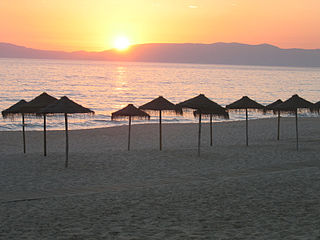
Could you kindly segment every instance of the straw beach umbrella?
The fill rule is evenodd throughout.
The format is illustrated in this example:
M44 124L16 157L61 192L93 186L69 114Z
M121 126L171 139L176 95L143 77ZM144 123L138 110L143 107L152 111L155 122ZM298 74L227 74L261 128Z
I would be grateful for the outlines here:
M93 111L78 104L68 98L68 97L64 96L57 100L53 103L48 106L41 111L42 114L64 114L65 118L65 123L66 143L66 157L65 166L67 169L68 165L68 155L69 151L68 130L68 114L94 114L94 111Z
M300 97L296 94L290 98L275 107L275 110L283 112L292 113L294 113L296 118L296 144L297 152L299 148L298 143L299 142L298 135L298 109L307 109L311 111L314 109L314 104Z
M278 116L278 124L277 139L278 141L280 138L280 118L281 116L280 111L275 109L276 107L277 106L282 103L284 102L280 99L278 99L278 100L266 106L266 110L273 111L274 115L276 112Z
M265 109L266 108L262 105L253 100L246 96L243 96L242 98L226 106L227 109L232 110L245 110L246 116L246 146L248 146L248 109L250 109L260 111L264 111Z
M40 111L57 100L57 99L51 96L44 92L21 107L21 110L24 114L29 115L43 116L44 123L43 128L44 126L44 156L48 155L47 154L46 145L46 114L44 114L40 113Z
M319 101L315 103L314 106L315 112L316 110L319 114L320 110L320 101Z
M129 123L128 142L128 151L130 151L130 147L131 129L131 120L136 119L150 119L150 115L141 110L137 108L132 104L128 104L125 108L122 109L112 113L111 120L120 119L124 118L129 117Z
M214 114L210 113L210 111L207 112L203 110L202 112L201 110L201 116L209 116L210 118L210 146L213 146L213 118ZM200 113L200 111L198 110L194 111L193 113L195 117L199 117ZM229 116L227 112L226 113L227 115L222 117L222 118L229 119Z
M21 113L22 119L22 124L23 142L23 152L26 153L26 149L25 132L25 118L24 114L21 110L21 109L27 102L24 100L20 100L20 101L16 103L7 109L3 110L2 113L3 118L14 118L15 115L20 115Z
M193 98L187 100L178 104L177 105L182 108L187 108L194 109L196 110L195 115L199 117L199 122L198 143L198 156L200 156L201 135L201 120L203 115L210 115L212 121L212 116L216 116L222 118L228 119L229 117L228 113L226 111L223 107L207 98L204 94L201 94ZM212 136L212 126L211 128L211 138Z
M174 112L177 114L181 114L181 111L178 110L175 104L172 103L163 97L161 96L159 96L159 97L139 107L139 109L141 109L147 111L155 111L159 112L159 144L160 152L162 149L162 113L165 112Z

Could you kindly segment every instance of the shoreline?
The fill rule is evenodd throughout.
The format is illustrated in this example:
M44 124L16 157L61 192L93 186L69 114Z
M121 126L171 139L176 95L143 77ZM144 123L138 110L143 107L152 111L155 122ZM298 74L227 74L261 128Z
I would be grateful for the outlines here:
M118 125L99 127L94 127L96 126L85 128L80 128L70 129L70 127L69 126L69 131L93 130L98 129L115 128L119 127L128 126L128 124L127 120L120 120L125 122ZM226 119L228 120L223 119L219 120L213 119L212 123L215 124L220 124L238 122L244 122L247 120L243 119ZM198 120L190 121L166 121L162 120L162 125L179 124L198 124ZM158 120L159 119L153 119L153 122L148 121L144 122L140 122L132 121L132 126L135 125L135 126L140 125L159 125ZM275 116L266 117L262 118L251 118L250 120L250 115L248 120L249 122L265 120L273 119L277 119L277 117ZM300 119L311 119L320 118L320 115L316 114L311 115L313 116L304 116L297 118ZM44 130L42 129L32 129L28 128L28 124L26 124L26 132L41 132ZM50 129L50 124L49 126L47 122L47 132L58 131L62 131L66 130L64 128L60 129ZM16 130L0 130L0 134L2 132L20 132L23 130L18 129ZM287 116L281 116L281 119L291 119L296 117L294 115L290 116L286 115ZM209 118L203 118L202 120L202 124L209 124Z
M96 152L124 150L127 148L128 134L128 125L121 125L123 126L69 130L69 150L71 154L76 151L83 152ZM296 137L295 128L295 118L282 118L280 128L280 141L276 141L277 129L277 123L276 118L267 118L263 119L255 119L249 120L249 145L258 145L267 142L271 144L295 141ZM176 150L180 148L196 149L198 142L198 123L170 123L162 125L163 145L163 150ZM245 121L229 121L227 122L217 122L213 123L213 146L230 146L234 145L245 146ZM131 140L131 150L140 150L157 151L159 146L159 128L157 123L149 123L145 124L136 124L132 125ZM2 147L0 153L21 153L22 143L22 131L0 131L0 143ZM316 139L320 128L320 118L307 118L298 118L299 134L300 141L312 136ZM62 153L65 151L65 130L47 130L47 152ZM41 153L43 150L43 131L34 131L26 130L26 139L27 153L31 153L36 152ZM209 149L210 133L209 123L202 123L201 149Z

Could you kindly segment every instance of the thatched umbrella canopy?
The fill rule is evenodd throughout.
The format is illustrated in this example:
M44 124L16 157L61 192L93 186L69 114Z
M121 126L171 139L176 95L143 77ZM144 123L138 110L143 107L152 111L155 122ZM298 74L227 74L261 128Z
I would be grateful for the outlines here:
M281 112L294 113L298 110L296 109L302 109L302 108L311 110L312 109L314 108L314 104L313 103L302 98L295 94L290 98L285 101L281 104L274 108L277 110L280 110Z
M55 97L49 95L45 92L43 92L43 93L36 97L30 101L25 105L22 108L22 110L25 114L30 115L42 114L43 113L39 113L42 109L53 103L57 100Z
M290 113L294 113L296 117L296 144L297 152L299 148L298 145L298 109L307 109L311 111L314 109L314 104L300 97L296 94L290 98L275 107L275 110L282 112Z
M278 100L266 106L266 111L272 111L275 115L277 112L278 116L278 123L277 140L281 139L280 138L280 118L281 116L280 111L275 109L279 104L283 103L284 102L280 99L278 99Z
M23 142L23 152L26 153L26 149L25 132L25 119L24 114L21 109L27 102L24 100L20 100L20 101L16 103L7 109L3 110L2 113L3 118L12 118L16 115L20 115L21 113L22 119L22 124Z
M139 109L141 109L147 111L155 111L159 112L159 138L160 138L159 142L160 152L162 149L162 113L165 112L174 112L177 114L183 114L179 110L176 105L172 103L163 97L161 96L159 96L159 97L139 107Z
M53 103L58 100L55 97L51 96L44 92L43 93L33 99L23 106L21 109L24 114L29 115L43 116L44 124L44 156L48 155L47 154L46 143L46 114L40 113L40 111L49 105Z
M314 106L314 110L318 112L319 114L320 110L320 101L319 101L315 103Z
M228 119L229 117L228 113L226 111L223 107L207 98L204 94L200 94L200 95L177 104L180 107L184 109L186 108L195 109L195 116L199 116L199 123L198 144L198 155L200 155L201 129L201 119L203 115L211 116L210 117L210 127L211 145L212 147L212 116L216 116L216 117Z
M280 99L279 99L274 102L270 104L266 105L265 109L266 108L268 110L276 111L277 113L277 110L275 110L275 107L284 102Z
M65 118L65 122L66 142L66 157L65 166L67 169L68 165L68 154L69 150L68 137L68 120L67 115L70 114L94 114L94 111L93 111L78 104L68 98L68 97L65 96L56 101L45 108L39 113L44 114L64 114Z
M119 119L123 119L124 118L129 117L129 124L128 143L128 151L130 151L130 146L131 128L131 120L136 119L150 119L150 115L141 110L137 108L132 104L128 104L125 108L122 109L112 113L111 120Z
M246 116L246 146L248 146L248 109L260 111L264 111L265 109L266 108L262 105L253 100L246 96L243 96L242 98L226 106L227 109L232 110L245 110Z
M2 111L2 114L3 118L8 118L16 116L14 115L19 115L23 113L21 109L27 102L26 101L22 99L23 100L21 100L10 107Z

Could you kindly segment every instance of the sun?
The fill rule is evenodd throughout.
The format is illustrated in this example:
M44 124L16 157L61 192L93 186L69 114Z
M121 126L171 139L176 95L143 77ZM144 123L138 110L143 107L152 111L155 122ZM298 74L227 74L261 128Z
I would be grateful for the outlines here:
M114 48L120 51L123 51L129 48L131 44L130 43L129 39L127 37L123 36L118 36L120 37L116 37L114 41Z

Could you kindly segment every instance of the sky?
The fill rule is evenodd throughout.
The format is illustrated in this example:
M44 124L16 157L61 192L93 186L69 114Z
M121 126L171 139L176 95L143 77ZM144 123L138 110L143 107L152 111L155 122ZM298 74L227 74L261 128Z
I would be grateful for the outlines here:
M155 43L199 43L236 42L250 44L268 43L283 48L304 48L309 49L320 48L320 0L167 0L0 0L0 42L6 42L39 49L73 51L83 50L90 51L101 51L113 48L118 37L126 38L132 44Z

